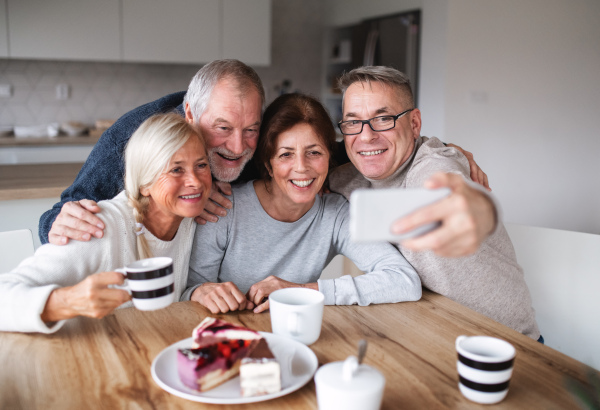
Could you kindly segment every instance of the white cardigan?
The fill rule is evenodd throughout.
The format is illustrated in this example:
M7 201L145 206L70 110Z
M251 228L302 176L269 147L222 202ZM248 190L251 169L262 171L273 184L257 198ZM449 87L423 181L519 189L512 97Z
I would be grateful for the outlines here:
M100 239L93 238L88 242L70 241L69 245L61 246L47 244L40 247L33 256L25 260L11 272L0 274L0 331L36 332L49 333L56 332L65 322L58 322L49 327L41 320L40 316L44 309L50 294L56 288L75 285L91 274L113 270L124 266L136 260L136 236L134 232L135 222L132 209L127 203L126 194L122 192L113 199L99 202L101 210L97 215L105 224L104 237ZM185 218L181 223L174 239L168 242L160 240L146 230L145 235L154 256L167 256L173 258L175 278L175 294L178 299L186 286L191 248L196 225L192 218ZM120 307L132 306L130 301Z

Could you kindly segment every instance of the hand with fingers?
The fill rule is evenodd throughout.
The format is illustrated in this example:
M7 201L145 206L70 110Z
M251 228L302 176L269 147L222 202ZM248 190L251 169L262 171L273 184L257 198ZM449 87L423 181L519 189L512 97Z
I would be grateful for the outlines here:
M121 285L124 281L124 276L117 272L101 272L89 276L85 279L74 286L61 288L53 290L49 297L41 317L44 322L54 322L69 319L78 316L85 316L95 318L101 318L109 314L120 305L131 299L131 297L127 291L120 289L113 289L109 285Z
M195 289L191 296L191 300L199 303L209 309L213 314L222 313L226 313L230 311L239 311L247 309L253 309L254 305L251 301L247 300L244 294L243 295L236 285L231 282L225 282L223 283L205 283Z
M194 219L197 223L203 225L209 222L217 222L219 218L227 215L227 210L232 208L232 202L225 195L231 196L232 194L231 186L228 182L213 181L210 197L206 204L204 211Z
M475 161L472 153L463 149L457 145L449 143L447 146L452 147L456 149L462 153L467 159L469 163L470 171L470 176L473 181L483 186L488 190L491 191L489 184L487 175L483 171L478 165Z
M301 284L290 282L272 275L251 286L247 294L247 299L255 304L254 313L259 313L269 309L269 303L268 296L273 292L279 289L294 287L310 288L313 289L318 290L318 283Z
M69 239L73 239L81 241L89 241L91 237L102 238L104 227L104 223L94 214L100 212L100 208L95 201L84 199L83 200L65 203L62 208L61 211L55 220L48 235L49 242L55 245L64 245L68 243Z
M432 189L444 187L450 188L452 192L449 196L433 204L422 208L395 222L392 227L392 232L396 234L407 232L419 226L433 222L442 222L440 227L424 235L400 242L403 247L415 251L431 250L440 256L451 257L458 257L467 256L475 253L481 244L495 229L497 222L496 209L491 199L482 192L468 185L461 175L448 173L437 173L426 182L425 187Z

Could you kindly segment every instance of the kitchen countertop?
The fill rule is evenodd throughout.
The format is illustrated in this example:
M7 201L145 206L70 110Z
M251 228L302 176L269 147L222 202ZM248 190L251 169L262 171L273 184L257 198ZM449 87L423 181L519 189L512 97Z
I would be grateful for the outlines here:
M32 164L0 165L0 200L34 199L59 197L63 190L72 184L83 164L81 163L61 163L57 164Z
M13 136L8 136L0 137L0 148L35 146L47 146L70 145L94 145L99 139L101 134L95 134L91 135L73 136L60 135L56 137L30 138L17 138Z

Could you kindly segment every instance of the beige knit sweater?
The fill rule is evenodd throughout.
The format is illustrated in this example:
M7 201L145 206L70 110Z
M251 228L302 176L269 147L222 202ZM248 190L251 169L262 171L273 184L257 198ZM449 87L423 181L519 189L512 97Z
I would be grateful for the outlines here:
M413 252L400 246L401 252L417 271L424 287L443 295L493 319L536 340L540 335L529 291L525 282L522 268L518 265L514 249L506 230L500 221L495 232L485 240L478 251L472 256L457 258L448 258L440 257L431 252ZM392 175L384 180L368 180L350 163L335 169L330 176L330 186L332 190L341 194L348 198L353 190L360 188L410 188L423 187L424 182L437 171L462 174L470 182L468 160L455 148L447 147L436 138L419 137L416 142L412 156Z
M50 293L56 288L75 285L91 274L113 270L124 266L136 260L136 237L134 231L135 222L131 208L127 204L126 195L122 192L113 199L99 202L101 210L97 215L105 224L104 238L100 239L93 238L88 242L71 241L68 245L58 246L47 244L39 247L33 256L25 260L11 272L0 274L0 331L6 331L54 333L63 325L64 321L58 322L49 327L40 319ZM178 299L186 285L191 248L196 225L192 218L184 218L174 239L168 242L160 240L146 230L145 234L154 256L167 256L173 258L175 278L175 294ZM132 306L130 301L120 307Z

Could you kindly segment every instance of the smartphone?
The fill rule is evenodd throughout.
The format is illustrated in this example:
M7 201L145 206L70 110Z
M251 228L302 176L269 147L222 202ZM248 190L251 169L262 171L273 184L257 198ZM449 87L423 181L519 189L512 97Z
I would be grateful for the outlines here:
M379 241L396 242L422 235L435 229L439 226L440 222L424 225L401 235L392 234L391 229L392 223L398 219L409 214L418 209L436 202L449 195L451 191L447 187L433 190L422 188L396 188L394 189L359 189L353 192L350 197L350 229L351 239L356 242L366 242Z

